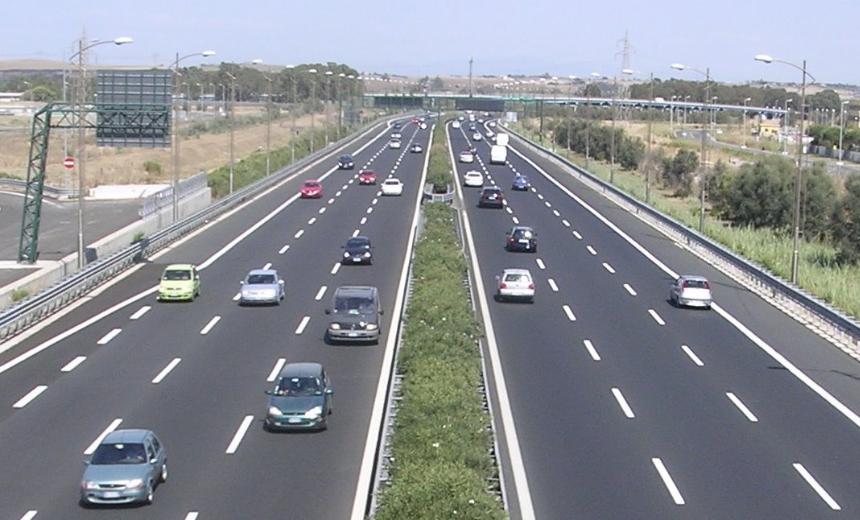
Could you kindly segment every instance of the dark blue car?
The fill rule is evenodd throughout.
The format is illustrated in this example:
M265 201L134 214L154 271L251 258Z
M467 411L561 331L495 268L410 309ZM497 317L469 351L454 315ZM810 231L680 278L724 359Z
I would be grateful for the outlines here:
M512 185L512 190L521 191L527 191L530 187L530 183L527 177L523 175L517 175L514 179Z
M338 164L338 169L354 169L354 161L351 155L345 154L339 157Z

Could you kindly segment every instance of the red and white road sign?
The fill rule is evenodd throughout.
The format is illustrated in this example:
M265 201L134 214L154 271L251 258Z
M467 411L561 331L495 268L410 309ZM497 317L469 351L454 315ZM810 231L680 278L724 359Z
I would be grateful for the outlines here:
M75 158L73 157L66 157L63 162L64 167L69 170L74 169L75 165Z

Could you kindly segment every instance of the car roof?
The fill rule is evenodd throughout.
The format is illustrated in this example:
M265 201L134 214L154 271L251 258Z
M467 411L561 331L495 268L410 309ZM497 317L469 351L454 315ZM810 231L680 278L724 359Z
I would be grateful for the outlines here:
M319 184L320 182L319 180L315 179L309 179L304 181L306 185L307 184L314 183Z
M114 430L105 437L100 444L116 444L139 443L143 442L143 440L153 433L149 430L141 429L124 429L122 430Z
M702 281L705 282L709 281L704 276L698 275L682 275L679 278L679 280Z
M284 368L279 372L279 377L296 377L319 376L323 369L322 365L320 363L312 362L299 362L295 363L290 363L284 366Z
M524 230L525 231L534 231L534 229L530 226L526 226L518 225L512 227L512 231Z
M277 276L277 271L273 269L254 269L249 271L248 275L272 275Z
M503 191L497 186L489 186L483 188L483 191Z
M344 297L355 296L369 296L376 293L376 288L372 286L341 286L336 289L335 293L335 297L340 296Z
M507 275L508 274L523 274L527 275L531 278L531 274L528 269L518 268L507 268L503 270L503 274Z
M475 170L470 170L465 173L465 175L471 175L469 174L476 175L474 174L481 175L482 175L479 171Z
M401 184L403 183L399 180L401 179L394 178L390 178L383 181L383 184Z
M367 236L363 236L359 235L359 236L352 237L347 240L347 242L355 240L358 240L370 242L370 240Z
M190 270L195 268L196 266L193 264L171 264L167 266L166 265L165 270Z
M342 159L352 159L352 156L349 154L344 154L339 157Z

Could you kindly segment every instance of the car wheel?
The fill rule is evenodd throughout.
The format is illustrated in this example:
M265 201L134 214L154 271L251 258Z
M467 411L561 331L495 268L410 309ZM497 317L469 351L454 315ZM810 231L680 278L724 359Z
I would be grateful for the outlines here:
M163 483L167 481L168 475L168 470L166 462L162 465L162 468L160 476L160 482Z
M149 483L146 495L144 499L145 504L150 505L154 502L154 489L152 483Z

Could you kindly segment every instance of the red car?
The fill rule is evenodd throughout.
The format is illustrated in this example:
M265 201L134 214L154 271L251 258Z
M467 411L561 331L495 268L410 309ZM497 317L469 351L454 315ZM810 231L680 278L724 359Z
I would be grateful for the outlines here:
M375 185L377 182L377 175L375 172L368 170L362 170L359 175L359 184L364 185Z
M301 198L321 198L323 193L322 184L317 180L309 180L305 181L300 191Z

